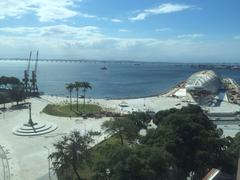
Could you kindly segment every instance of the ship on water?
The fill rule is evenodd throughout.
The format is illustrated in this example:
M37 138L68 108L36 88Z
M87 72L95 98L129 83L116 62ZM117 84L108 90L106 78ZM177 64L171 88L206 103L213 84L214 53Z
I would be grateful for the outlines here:
M102 69L100 70L107 70L107 67L105 66L100 68Z

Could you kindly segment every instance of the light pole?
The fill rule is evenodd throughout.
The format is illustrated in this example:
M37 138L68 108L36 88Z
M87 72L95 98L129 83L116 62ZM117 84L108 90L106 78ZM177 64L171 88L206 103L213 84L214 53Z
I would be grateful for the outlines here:
M29 103L29 119L28 124L32 126L33 126L33 123L31 113L31 103Z
M110 172L111 174L110 169L106 169L105 173L106 171L106 180L110 180Z
M76 151L77 160L79 160L81 155L81 151L79 150Z
M50 171L51 170L50 165L50 160L49 156L50 154L50 150L47 146L43 146L43 148L47 149L48 153L48 170L49 180L51 180L51 176Z

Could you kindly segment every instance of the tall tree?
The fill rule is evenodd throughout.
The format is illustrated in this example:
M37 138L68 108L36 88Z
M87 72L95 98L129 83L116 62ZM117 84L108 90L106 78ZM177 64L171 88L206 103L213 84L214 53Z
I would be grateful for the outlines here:
M24 100L25 96L26 96L23 85L21 84L17 84L19 85L13 85L11 90L10 93L11 99L17 102L17 106L18 105L20 101Z
M150 123L151 119L150 115L146 114L148 113L140 112L133 112L133 113L128 115L127 117L128 119L133 121L137 126L139 129L139 130L143 129L147 129L148 123Z
M3 104L3 109L6 109L5 104L10 101L10 100L9 96L5 93L1 93L0 96L0 104Z
M83 89L84 97L83 108L85 113L85 104L86 92L88 89L92 89L92 87L90 83L88 82L81 82L81 88Z
M235 136L234 138L228 137L225 138L226 142L226 147L222 150L224 150L224 152L221 157L221 159L223 166L224 171L225 171L230 174L235 174L237 169L238 161L238 160L240 157L240 132L238 132Z
M0 86L3 85L4 85L4 86L7 90L9 84L10 86L11 84L10 88L12 86L21 84L20 80L19 79L15 77L11 77L1 76L0 79Z
M96 174L95 179L102 179L127 180L155 180L159 179L164 180L169 180L168 173L170 166L171 168L172 159L171 155L164 150L160 148L153 146L136 145L132 146L124 145L123 146L116 144L113 146L107 146L111 144L107 144L104 146L99 147L101 152L100 156L96 161L94 167ZM106 169L110 170L109 178L106 178Z
M56 151L51 154L50 155L49 157L52 161L52 163L54 170L58 173L69 167L71 167L75 174L78 180L82 180L82 179L78 171L78 167L82 165L84 163L89 162L90 158L89 145L89 143L93 141L91 137L88 135L83 135L83 137L79 131L74 131L68 136L63 136L62 140L61 140L55 144L54 145Z
M0 77L0 85L4 85L5 88L7 88L7 84L9 84L9 78L5 76L1 76L3 77Z
M74 88L74 84L72 83L68 83L70 84L66 84L66 88L69 92L69 94L70 96L69 95L70 101L70 110L72 110L72 92Z
M19 79L15 77L8 77L8 84L15 85L17 85L21 83Z
M118 118L112 119L108 121L106 121L102 124L102 128L106 130L104 131L111 134L118 134L119 138L120 138L122 146L124 143L124 138L125 138L130 141L136 139L138 135L138 128L133 121L125 117L126 118Z
M75 82L74 86L76 90L77 94L77 111L79 111L79 100L78 102L79 98L79 90L82 86L81 87L81 82Z
M224 139L222 137L222 131L217 129L216 127L208 118L203 112L200 107L191 105L192 106L184 107L180 110L176 110L172 113L167 112L162 114L157 129L149 132L142 142L145 144L152 145L163 146L165 150L172 154L175 159L175 165L177 173L182 175L180 176L183 177L178 179L185 179L192 171L197 179L201 179L204 174L206 173L209 168L219 166L218 162L222 152L224 143Z

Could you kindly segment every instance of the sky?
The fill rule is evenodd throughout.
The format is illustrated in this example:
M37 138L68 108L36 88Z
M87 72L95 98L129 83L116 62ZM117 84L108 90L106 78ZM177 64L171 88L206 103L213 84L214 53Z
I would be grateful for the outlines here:
M240 62L240 0L174 0L170 1L166 0L0 0L0 57L5 58L27 58L30 50L34 52L39 51L39 57L43 59L71 59L116 60L152 61L167 62Z

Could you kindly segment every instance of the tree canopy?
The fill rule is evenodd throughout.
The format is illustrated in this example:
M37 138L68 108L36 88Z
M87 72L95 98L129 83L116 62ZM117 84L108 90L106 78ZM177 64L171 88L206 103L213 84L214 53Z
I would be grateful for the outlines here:
M12 85L10 86L14 85L17 85L21 83L19 79L15 77L13 77L1 76L0 79L0 86L4 85L6 89L8 85Z
M91 150L94 161L91 173L94 174L93 179L100 180L100 179L131 180L184 180L190 176L195 180L202 179L209 170L213 168L217 168L234 175L236 170L238 156L240 148L240 133L233 138L223 136L223 131L217 128L208 118L203 110L199 106L190 105L181 109L173 109L158 112L154 117L154 121L157 125L157 129L148 129L146 136L138 136L139 129L145 128L150 120L146 114L134 114L120 118L112 119L103 123L103 127L108 134L113 135L108 139ZM110 173L106 174L107 169ZM121 138L120 144L118 139ZM135 141L137 139L140 141Z
M124 143L124 138L128 140L129 141L135 140L138 135L138 129L134 122L126 117L122 117L124 118L115 118L108 121L106 121L102 124L102 128L104 128L107 133L114 134L118 134L118 135L120 138L122 146Z
M124 169L128 165L127 162L134 159L135 165L139 165L139 170L143 161L144 166L142 167L148 174L146 177L142 174L140 175L146 179L165 179L162 177L167 177L170 179L186 179L190 174L196 179L201 179L206 174L209 169L214 168L224 169L229 172L235 168L234 164L227 161L231 154L237 154L236 146L240 145L239 141L235 140L235 145L230 145L233 140L229 137L225 138L221 129L218 129L208 118L201 108L190 104L188 107L184 107L180 110L176 109L172 109L165 111L161 111L156 114L154 122L157 124L157 128L148 130L146 136L140 139L140 144L135 144L123 150L124 155L119 159L115 160L111 155L111 161L122 164L116 165L110 163L109 167L113 167L113 171L120 179L124 179L123 177L127 177L126 179L139 179L139 178L128 175L134 172L129 166L128 170L132 172L126 173ZM144 128L145 124L141 122L149 122L141 119L148 119L146 118L141 118L133 114L126 117L127 121L133 121L135 126L130 128L138 131L140 126ZM119 129L125 125L129 127L126 122L118 121L119 122L110 121L108 126L112 132L119 133ZM147 157L143 155L146 148L149 153ZM118 148L116 154L120 155L122 148ZM139 151L142 156L137 156ZM166 156L167 158L163 158L163 154ZM150 162L149 157L153 157ZM232 146L234 150L230 150Z
M21 101L25 99L26 97L26 96L23 85L21 84L17 84L19 85L13 85L12 90L11 88L10 95L11 99L17 102L17 104Z
M19 79L15 77L11 77L1 76L0 79L0 88L2 88L3 89L1 94L0 95L0 103L6 103L12 100L12 101L16 101L18 105L18 102L24 100L26 96L23 85Z
M91 137L88 135L83 135L78 131L74 131L68 136L63 136L61 140L54 144L55 150L49 157L52 161L53 166L54 170L58 173L64 171L64 169L71 167L76 175L78 180L82 179L78 171L77 167L90 160L89 147L89 143L93 141Z
M134 122L134 123L138 128L138 130L145 129L147 129L148 124L151 120L151 118L149 114L142 112L134 112L131 114L127 115L127 117L126 118Z
M221 158L223 155L223 151L225 144L225 138L222 137L222 130L218 129L208 118L205 114L200 107L191 105L187 107L184 107L180 110L171 110L157 114L156 118L158 123L157 129L148 132L146 137L142 139L142 144L152 145L156 145L164 148L168 152L174 156L175 160L175 165L177 173L181 174L185 179L191 173L195 174L195 178L200 178L206 173L208 169L213 167L217 168L222 166L221 162Z

